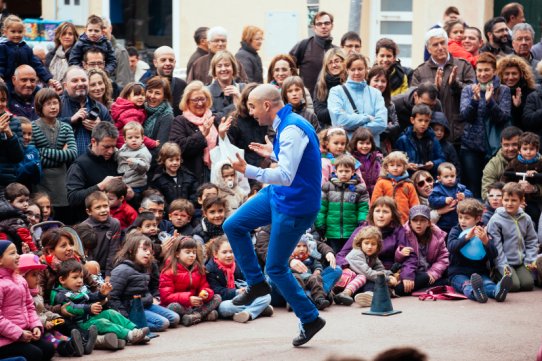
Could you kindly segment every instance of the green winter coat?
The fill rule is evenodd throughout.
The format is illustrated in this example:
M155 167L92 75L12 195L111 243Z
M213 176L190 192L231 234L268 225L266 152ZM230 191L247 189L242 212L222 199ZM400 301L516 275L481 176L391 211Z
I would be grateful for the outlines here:
M348 182L340 182L337 178L333 178L322 186L322 194L321 207L315 224L320 233L325 235L327 239L348 239L360 222L365 221L368 213L369 203L369 195L365 185L356 175Z

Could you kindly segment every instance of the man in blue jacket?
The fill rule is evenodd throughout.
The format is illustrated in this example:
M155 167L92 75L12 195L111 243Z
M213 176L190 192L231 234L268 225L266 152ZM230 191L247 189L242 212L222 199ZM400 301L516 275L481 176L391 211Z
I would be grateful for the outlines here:
M247 102L250 113L258 122L260 126L272 126L277 134L273 145L267 138L265 144L252 143L249 147L262 156L277 161L277 167L264 169L249 165L237 154L237 160L231 162L234 168L248 177L271 185L263 189L240 208L224 223L223 228L228 237L238 263L246 277L248 285L247 291L233 298L232 303L236 305L248 305L256 298L270 293L270 288L260 267L251 241L250 232L260 226L271 224L271 232L266 263L266 271L271 280L278 288L301 322L301 332L293 341L293 346L301 346L310 340L325 324L315 307L294 278L288 266L288 261L302 234L314 223L320 207L321 193L321 163L319 145L315 130L308 121L293 112L290 105L285 106L281 99L280 91L270 84L257 86L250 94Z

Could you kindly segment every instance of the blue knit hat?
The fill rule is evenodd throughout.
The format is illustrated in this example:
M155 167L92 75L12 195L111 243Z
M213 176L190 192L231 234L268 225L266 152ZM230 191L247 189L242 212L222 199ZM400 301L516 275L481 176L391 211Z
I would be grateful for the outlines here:
M0 257L2 257L5 251L12 243L11 241L7 240L0 240Z

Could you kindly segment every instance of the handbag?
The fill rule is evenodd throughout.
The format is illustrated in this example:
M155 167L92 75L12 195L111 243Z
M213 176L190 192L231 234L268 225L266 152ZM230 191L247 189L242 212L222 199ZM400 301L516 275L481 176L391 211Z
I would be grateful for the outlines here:
M423 291L415 292L411 295L420 298L418 299L424 301L427 300L434 300L432 301L441 300L457 300L468 299L465 295L457 293L452 286L444 285L446 286L435 286Z

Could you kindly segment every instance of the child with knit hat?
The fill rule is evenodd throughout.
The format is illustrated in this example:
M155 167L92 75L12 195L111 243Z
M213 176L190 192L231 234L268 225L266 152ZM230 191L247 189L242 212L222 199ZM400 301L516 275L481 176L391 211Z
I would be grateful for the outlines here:
M32 296L35 308L45 332L43 336L44 340L52 344L60 356L81 356L84 354L89 354L93 351L94 345L97 335L95 327L90 333L91 335L84 345L80 331L74 327L70 333L70 338L55 329L55 325L60 325L64 323L62 316L56 313L46 310L39 283L42 271L48 266L41 263L36 255L30 253L21 255L19 261L19 273L25 278Z
M26 360L39 361L49 361L53 356L55 351L53 345L42 338L43 327L36 312L27 282L16 272L19 265L20 257L14 244L6 239L0 241L0 312L3 316L0 320L0 356L5 357L23 356Z

